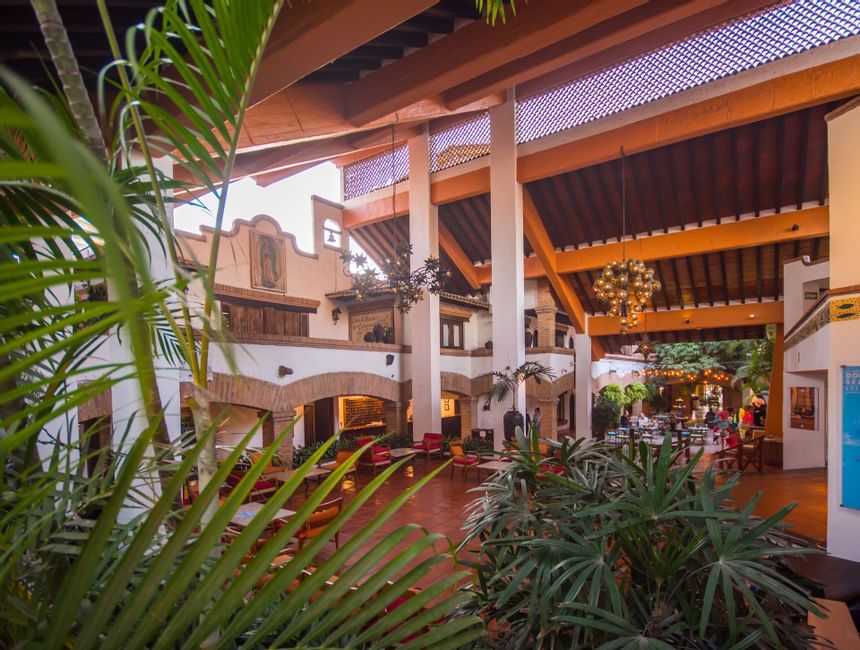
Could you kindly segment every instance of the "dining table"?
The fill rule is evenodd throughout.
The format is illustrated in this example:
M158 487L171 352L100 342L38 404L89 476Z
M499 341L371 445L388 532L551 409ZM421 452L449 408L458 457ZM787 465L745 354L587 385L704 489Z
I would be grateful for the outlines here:
M243 504L239 507L231 518L231 524L243 528L246 526L259 514L266 504L258 502L251 502ZM294 511L282 508L279 508L272 517L272 521L285 521L296 514Z

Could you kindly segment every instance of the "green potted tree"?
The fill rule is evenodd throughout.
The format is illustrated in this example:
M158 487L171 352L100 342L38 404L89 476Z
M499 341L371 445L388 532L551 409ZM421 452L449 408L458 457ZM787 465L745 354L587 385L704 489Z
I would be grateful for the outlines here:
M494 401L502 402L511 397L511 408L504 414L504 432L505 440L510 441L514 439L517 425L523 430L525 429L524 416L518 411L516 401L517 391L520 386L530 379L534 379L539 384L546 380L552 380L555 376L551 369L537 362L526 362L512 370L509 366L503 371L495 371L487 374L494 380L491 388L485 395L486 404L488 405Z

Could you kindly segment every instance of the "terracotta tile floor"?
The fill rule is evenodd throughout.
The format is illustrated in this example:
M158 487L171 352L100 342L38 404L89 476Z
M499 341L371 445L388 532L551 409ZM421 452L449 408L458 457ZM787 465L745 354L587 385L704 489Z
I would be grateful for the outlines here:
M734 494L739 505L745 504L752 495L759 491L764 493L755 513L762 516L771 514L790 501L797 501L798 505L788 518L795 532L824 542L826 531L826 470L806 470L785 472L768 467L762 474L747 470ZM479 486L473 473L465 481L457 469L452 479L450 470L445 469L442 473L411 497L399 512L374 533L367 547L406 523L417 523L431 532L446 535L455 545L463 539L464 533L461 529L464 507L478 497L478 493L469 491ZM410 486L429 469L438 466L439 461L431 461L427 464L421 459L415 459L414 466L408 466L398 471L355 516L341 534L341 541L349 539L352 534L370 521L394 498ZM421 583L454 570L452 563L443 563L435 568ZM337 494L342 494L347 502L357 494L353 481L345 481ZM370 472L362 468L359 473L359 482L362 487L370 480ZM294 507L303 501L303 495L298 495L288 502L287 507ZM330 552L334 551L334 544L329 544ZM421 557L427 557L432 553L428 552Z

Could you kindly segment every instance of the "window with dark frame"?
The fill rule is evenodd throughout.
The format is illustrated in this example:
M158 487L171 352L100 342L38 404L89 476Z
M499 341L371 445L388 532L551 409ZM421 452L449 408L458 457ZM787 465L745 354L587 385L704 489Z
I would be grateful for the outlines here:
M463 321L443 318L440 321L440 346L444 349L464 349L463 333L464 335Z

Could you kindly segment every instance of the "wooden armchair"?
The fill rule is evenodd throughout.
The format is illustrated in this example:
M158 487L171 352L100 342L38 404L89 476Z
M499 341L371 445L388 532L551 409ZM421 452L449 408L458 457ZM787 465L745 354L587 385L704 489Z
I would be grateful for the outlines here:
M431 454L437 454L441 456L442 452L442 446L443 434L437 433L425 432L422 441L414 443L413 448L424 453L425 463L429 458Z
M463 478L466 478L469 470L474 470L477 477L478 473L477 467L481 461L480 455L476 452L472 451L466 451L462 440L456 439L449 442L449 450L452 456L451 475L453 479L455 467L462 467Z
M736 468L742 473L751 463L758 472L763 472L763 443L765 436L757 436L746 440L740 439L731 434L725 438L725 444L723 448L714 454L715 460L727 468Z
M296 535L297 542L300 550L307 541L316 537L323 533L328 525L340 514L343 506L343 497L338 497L319 505L308 517ZM339 532L336 532L334 536L335 547L339 549Z
M346 450L341 450L337 452L336 460L323 463L320 463L319 467L329 470L333 472L343 465L347 463L353 452ZM350 478L354 481L356 488L358 487L357 470L355 464L344 473L343 480Z
M364 452L359 458L358 465L371 467L372 472L374 476L378 468L391 464L391 450L389 445L374 443L371 447ZM371 436L363 436L357 438L357 443L360 448L375 439Z
M271 460L262 471L261 477L266 477L267 475L279 473L284 471L285 468L275 465ZM248 453L249 458L252 464L257 464L261 459L263 452L258 450L249 450Z

